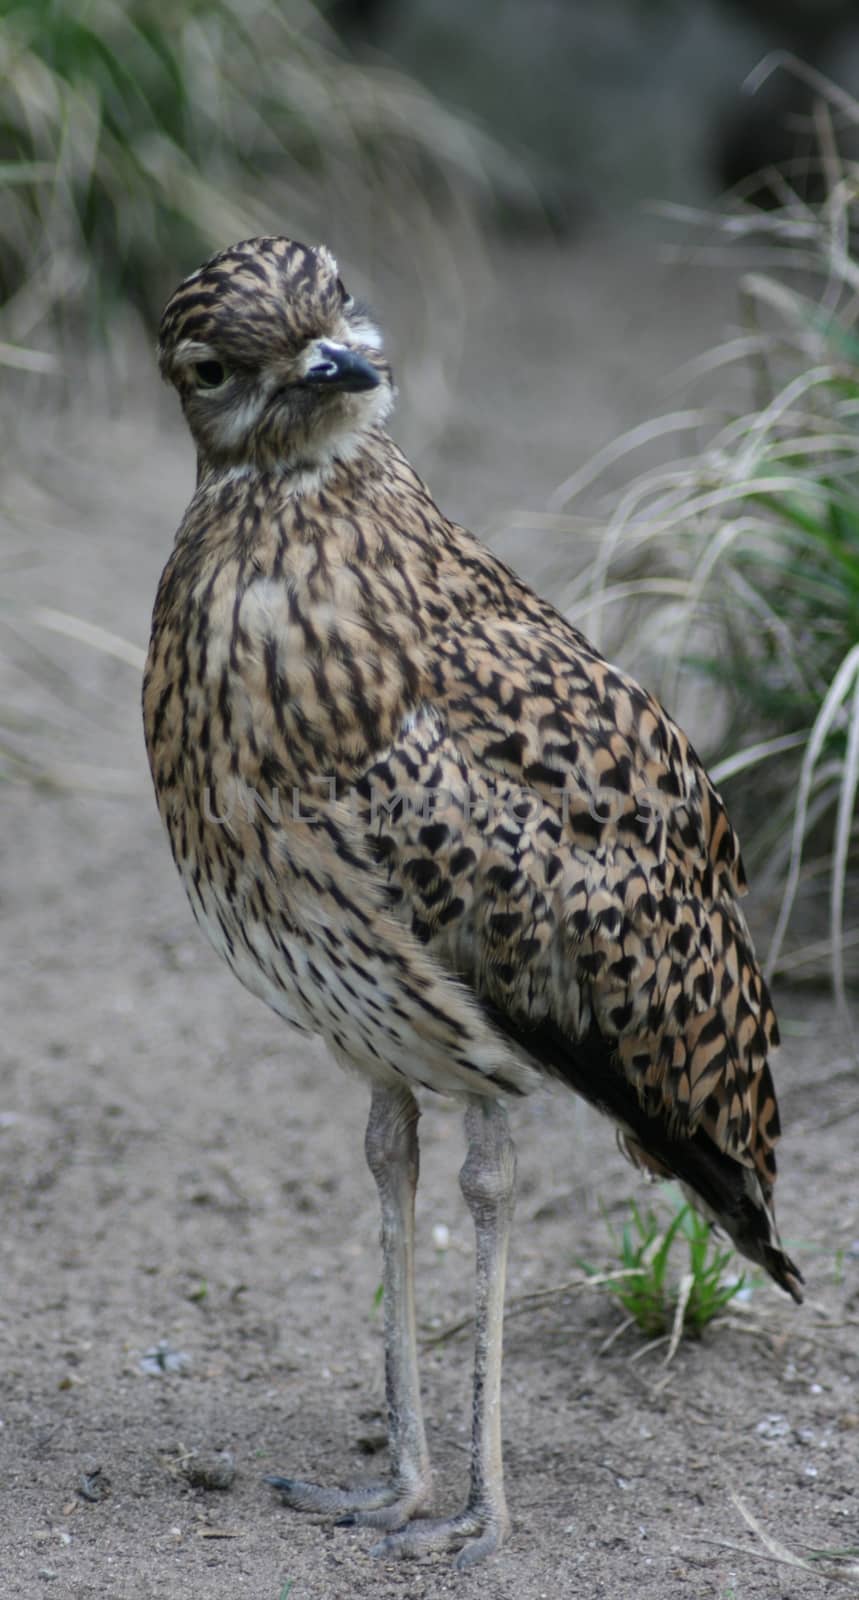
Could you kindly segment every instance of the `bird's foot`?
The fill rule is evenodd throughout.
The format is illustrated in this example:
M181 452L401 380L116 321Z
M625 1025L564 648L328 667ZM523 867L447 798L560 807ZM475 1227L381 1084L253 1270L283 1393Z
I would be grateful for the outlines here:
M430 1500L429 1480L406 1486L400 1483L380 1483L339 1488L273 1475L265 1481L279 1492L285 1504L292 1509L336 1517L336 1526L373 1528L386 1534L371 1547L371 1554L378 1557L404 1559L445 1551L459 1551L453 1566L462 1571L498 1551L511 1526L505 1505L470 1504L463 1512L446 1519L424 1518L418 1515Z
M454 1565L457 1570L463 1570L479 1562L499 1549L509 1531L509 1519L504 1507L497 1509L470 1505L463 1512L446 1519L417 1519L390 1533L371 1548L371 1554L380 1557L411 1558L438 1551L459 1550Z
M427 1506L430 1496L429 1479L407 1484L399 1482L358 1485L345 1488L323 1486L310 1482L273 1475L266 1478L266 1482L280 1493L285 1504L292 1509L335 1516L338 1526L364 1526L382 1530L402 1528L414 1514Z

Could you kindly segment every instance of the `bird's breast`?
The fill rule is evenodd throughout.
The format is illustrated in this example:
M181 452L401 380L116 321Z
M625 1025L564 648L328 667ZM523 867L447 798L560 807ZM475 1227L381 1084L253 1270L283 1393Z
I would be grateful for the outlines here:
M368 587L366 578L346 561L321 560L319 551L305 545L286 551L253 548L219 553L219 559L180 541L163 578L155 612L144 691L146 741L160 809L194 911L217 948L232 961L247 960L257 973L272 969L262 952L273 919L278 925L277 938L287 939L308 920L295 863L298 854L307 868L306 893L312 901L313 862L318 840L308 822L333 795L343 796L390 740L419 693L421 637L406 611ZM248 928L259 928L259 950L247 950Z

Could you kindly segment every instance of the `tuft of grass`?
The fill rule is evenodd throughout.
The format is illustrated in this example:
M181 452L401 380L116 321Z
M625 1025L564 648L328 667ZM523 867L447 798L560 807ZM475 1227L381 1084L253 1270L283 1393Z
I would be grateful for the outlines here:
M726 1279L725 1273L734 1252L717 1246L709 1224L687 1204L682 1201L672 1185L662 1187L671 1198L672 1212L667 1221L652 1206L643 1212L634 1200L629 1201L629 1218L619 1232L607 1222L615 1246L619 1270L615 1278L606 1272L604 1286L647 1338L658 1338L674 1330L677 1336L698 1337L744 1286L744 1277ZM679 1277L671 1270L674 1247L686 1243L686 1264ZM596 1268L584 1266L589 1276L596 1276Z
M859 104L818 79L822 198L813 204L778 173L763 208L748 191L737 194L718 218L683 212L684 221L715 228L720 247L768 247L758 260L771 269L748 271L741 281L743 331L692 369L729 394L732 372L745 390L746 406L690 409L634 430L558 491L557 507L567 507L600 473L641 447L658 443L662 459L631 482L604 529L597 555L570 591L570 611L598 638L612 615L622 615L623 639L637 641L636 667L688 721L695 714L696 742L746 829L746 854L756 866L756 885L777 907L767 964L770 974L828 963L843 1015L847 975L859 975L859 925L845 916L859 886L859 263L854 251L859 213L859 163L840 159L829 122L826 96L851 123L859 125ZM824 891L828 902L828 936L803 948L794 932L800 902L806 923Z

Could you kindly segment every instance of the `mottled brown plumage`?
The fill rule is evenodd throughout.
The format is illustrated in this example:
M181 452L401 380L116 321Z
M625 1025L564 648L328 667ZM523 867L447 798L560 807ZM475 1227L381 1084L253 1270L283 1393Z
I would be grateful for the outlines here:
M328 251L265 238L222 252L179 287L163 316L161 371L177 388L198 449L198 483L158 589L144 692L146 738L159 805L197 919L242 982L293 1024L322 1034L339 1060L367 1074L374 1092L366 1150L382 1196L392 1484L377 1491L332 1491L278 1479L290 1504L338 1510L394 1532L380 1547L401 1554L441 1544L462 1545L461 1564L496 1548L506 1529L496 1402L503 1270L516 1164L498 1095L527 1092L549 1073L614 1117L631 1157L651 1171L675 1174L698 1205L798 1300L801 1275L781 1250L771 1208L779 1118L767 1058L778 1037L775 1018L737 899L745 887L737 837L690 743L651 696L615 667L469 533L446 519L384 428L394 391L375 328L347 296ZM469 1156L461 1178L478 1233L478 1333L472 1492L463 1516L438 1524L408 1519L427 1504L429 1472L417 1387L410 1260L418 1085L468 1097Z

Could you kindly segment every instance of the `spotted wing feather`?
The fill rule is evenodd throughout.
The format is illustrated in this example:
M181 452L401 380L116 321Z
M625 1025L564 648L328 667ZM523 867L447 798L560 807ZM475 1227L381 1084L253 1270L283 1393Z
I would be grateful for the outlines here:
M770 1209L779 1124L767 1053L777 1042L777 1021L736 899L746 886L737 841L718 796L686 739L651 697L560 627L484 621L462 628L437 651L434 701L410 717L388 752L369 769L360 787L373 848L386 869L392 901L442 965L465 980L518 1043L618 1119L630 1156L644 1167L682 1177L710 1216L718 1216L740 1244L794 1291L799 1277L780 1252ZM689 1171L693 1167L722 1162L722 1186ZM729 1171L738 1214L722 1193ZM756 1214L760 1239L745 1219L749 1207Z

